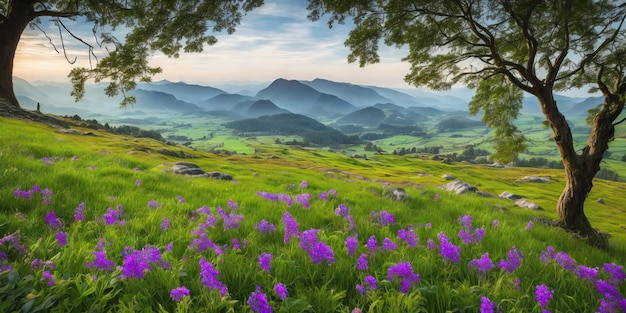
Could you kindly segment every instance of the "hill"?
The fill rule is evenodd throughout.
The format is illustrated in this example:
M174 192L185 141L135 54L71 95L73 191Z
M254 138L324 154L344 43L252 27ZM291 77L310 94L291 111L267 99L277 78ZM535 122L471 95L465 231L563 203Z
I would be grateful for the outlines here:
M323 93L334 95L349 102L357 107L365 107L374 105L377 103L385 103L391 101L390 99L382 96L377 92L374 89L348 83L342 83L318 78L311 81L299 81Z
M142 83L138 84L138 88L146 90L156 91L173 95L176 99L187 102L196 104L200 102L214 97L225 92L225 91L216 88L194 84L190 84L183 82L172 82L165 80L152 83Z
M371 127L377 127L380 123L384 121L387 116L383 111L375 107L367 107L348 114L342 117L337 120L337 124L354 124L366 126Z

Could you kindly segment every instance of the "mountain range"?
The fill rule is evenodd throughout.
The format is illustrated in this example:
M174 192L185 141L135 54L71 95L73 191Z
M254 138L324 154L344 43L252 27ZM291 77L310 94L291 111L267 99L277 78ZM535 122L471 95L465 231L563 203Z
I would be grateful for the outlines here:
M136 97L137 102L131 107L120 109L121 96L107 97L104 93L105 84L86 84L86 96L77 103L70 95L71 87L70 83L40 82L28 82L15 76L14 81L15 92L22 106L33 110L39 101L42 111L63 115L97 115L117 116L134 112L141 112L137 116L150 116L156 114L194 114L227 117L232 120L255 118L266 115L293 113L332 123L370 128L382 123L396 125L411 125L455 112L469 119L467 112L468 98L457 95L467 94L467 90L445 94L430 93L414 90L412 94L394 89L375 86L365 86L327 80L318 78L311 81L279 79L264 85L250 85L243 88L245 94L229 92L217 87L181 82L160 81L151 83L140 83L128 95ZM575 116L583 116L602 101L600 97L579 98L557 95L556 99L563 113ZM538 102L530 97L524 99L522 114L542 115ZM235 86L229 85L228 90L235 90Z

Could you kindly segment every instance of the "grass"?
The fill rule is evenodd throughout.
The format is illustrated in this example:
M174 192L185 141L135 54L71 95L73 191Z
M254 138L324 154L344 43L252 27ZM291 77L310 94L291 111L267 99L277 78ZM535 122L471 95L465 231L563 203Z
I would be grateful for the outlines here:
M174 176L167 169L180 160L153 152L166 147L157 142L96 132L96 137L62 134L44 125L2 118L0 124L0 239L0 311L167 312L236 312L253 310L251 300L258 285L275 312L351 312L356 308L369 312L479 312L482 297L487 297L505 312L541 312L535 297L536 286L544 284L555 293L546 308L554 312L588 312L597 310L603 299L617 302L626 291L623 282L614 283L621 295L610 298L597 290L596 281L590 282L563 266L566 254L579 265L599 268L597 278L607 282L612 275L602 268L607 264L625 264L625 220L621 197L625 184L596 179L586 210L593 225L612 235L608 251L596 250L561 230L538 223L536 217L557 218L553 208L565 181L560 170L510 168L500 169L464 164L448 164L411 157L372 155L369 160L354 159L329 151L285 146L247 139L245 144L258 152L253 155L224 156L185 150L201 157L189 160L208 170L233 174L234 182ZM458 196L438 189L446 172L477 186L480 190L495 194L507 190L527 197L547 209L541 212L518 209L506 200L469 195ZM297 221L300 232L317 228L318 249L325 245L333 251L334 259L315 264L297 236L285 243L285 211ZM390 269L407 261L420 279L403 293L400 278L390 279ZM466 245L458 235L465 227L457 221L461 216L472 216L471 229L484 228L484 239ZM136 255L157 248L141 278L124 277ZM219 272L217 279L227 287L225 295L201 282L203 258ZM510 274L497 266L514 246L523 253L523 262ZM52 203L44 205L41 193L33 193L30 199L14 196L15 189L28 190L35 185L52 190ZM452 244L461 248L458 262L446 261L439 249L447 244L438 238L443 232ZM84 266L94 261L96 251L103 251L115 267L104 270ZM495 267L482 274L467 264L487 253ZM411 225L420 241L414 248L398 238L398 231ZM387 186L404 188L411 198L406 201L394 201L384 196ZM517 183L517 179L526 175L552 176L552 182L542 184ZM106 213L122 206L123 224L107 225L104 220ZM371 215L384 210L394 215L394 224L381 226ZM363 294L355 289L369 275L377 279L377 286ZM539 261L549 245L561 253L559 261ZM259 196L258 192L289 195L292 205ZM263 253L273 254L269 274L260 267L257 258ZM170 291L184 285L191 293L178 302L170 297ZM349 220L334 213L341 204L347 206L357 231L352 230ZM61 230L51 229L45 221L50 211L62 222ZM275 233L262 233L254 226L264 220L275 225ZM355 254L349 256L345 241L355 234L358 241ZM289 296L282 300L272 289L280 282L286 286ZM367 255L368 270L357 270L356 262L361 253ZM80 203L84 203L84 220L76 221L73 214ZM311 196L308 209L295 200L304 193ZM386 237L399 246L389 252L381 246ZM366 243L374 235L378 249L369 253ZM211 215L218 221L215 227L200 228ZM335 189L337 196L324 201L317 196ZM60 247L56 233L67 233L67 245ZM236 228L225 223L239 215L242 219ZM205 249L198 245L205 238L216 244ZM172 225L167 231L160 229L165 217ZM492 210L495 204L507 206L508 212ZM152 199L162 206L155 208L148 206ZM438 247L428 249L429 238ZM43 157L57 159L45 164ZM12 234L20 241L7 241ZM47 272L54 282L48 285ZM605 204L595 202L601 197Z

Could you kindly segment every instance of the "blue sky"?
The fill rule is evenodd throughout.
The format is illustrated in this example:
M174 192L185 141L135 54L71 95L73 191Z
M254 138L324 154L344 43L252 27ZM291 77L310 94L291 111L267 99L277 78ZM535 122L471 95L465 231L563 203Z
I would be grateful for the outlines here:
M381 46L381 63L360 68L356 63L348 64L347 59L348 49L343 45L351 25L336 25L329 30L325 18L315 23L307 20L306 0L270 0L262 7L248 14L232 35L218 34L218 43L205 49L202 54L183 54L177 59L171 59L156 53L151 60L151 65L163 67L163 73L153 78L208 84L215 82L238 81L270 81L279 78L310 80L318 77L338 81L393 87L409 87L402 79L409 69L409 64L400 61L404 54L401 50ZM70 59L78 58L74 65L68 64L62 53L58 28L51 23L42 23L41 27L46 31L61 53L57 52L39 30L27 29L19 45L14 68L14 75L29 80L66 81L70 69L75 66L89 66L88 49L64 33L66 49ZM92 43L91 26L76 22L66 21L73 31Z

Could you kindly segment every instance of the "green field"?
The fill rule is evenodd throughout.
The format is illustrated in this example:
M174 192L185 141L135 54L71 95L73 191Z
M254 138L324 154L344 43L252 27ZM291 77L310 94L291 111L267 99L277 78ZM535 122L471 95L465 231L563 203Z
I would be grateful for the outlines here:
M521 168L495 168L463 163L449 164L415 157L368 154L368 160L352 158L338 151L273 144L276 139L294 139L290 137L239 138L230 134L215 120L191 121L192 128L173 128L182 121L174 118L166 126L172 134L192 137L195 150L165 145L159 142L94 131L95 136L69 135L42 124L0 118L0 312L257 312L265 302L275 312L425 312L480 312L481 302L492 301L504 312L542 312L535 290L547 287L554 294L545 308L553 312L595 312L603 301L616 307L624 304L623 266L626 262L626 209L622 204L626 183L596 180L585 209L593 226L610 235L608 250L597 250L560 229L543 224L540 218L556 220L555 203L565 183L561 170ZM489 193L514 192L539 204L546 211L530 211L516 207L508 200L474 195L457 195L440 190L444 174L451 174ZM225 172L235 177L232 181L174 176L169 169L177 161L194 162L207 171ZM448 133L426 142L407 136L379 142L383 145L421 145L446 144L450 152L464 144L465 137L451 139ZM203 143L208 147L224 142L223 149L237 152L236 156L203 152L197 139L212 132L214 137ZM385 195L390 188L402 187L411 199L396 202ZM516 180L527 175L551 176L551 182L541 184L521 183ZM178 159L155 152L161 149L183 150L196 158ZM555 149L540 141L545 130L538 130L533 154ZM524 257L510 270L499 261L515 263L509 254L514 246ZM623 146L606 164L620 171ZM294 230L286 221L286 212L297 222L299 235L284 237ZM275 232L264 233L256 226L264 220L275 226ZM414 246L401 234L412 229L419 241ZM172 290L185 286L190 295L172 298ZM356 252L351 255L345 242L349 238L357 239ZM552 259L540 260L550 245L558 254ZM258 261L261 255L272 255L268 270ZM486 254L493 267L476 267ZM286 297L273 291L279 283L286 287ZM475 240L467 243L458 234L472 233ZM84 203L83 219L75 219L79 204ZM360 255L364 255L369 266L357 268ZM381 222L383 212L393 215L393 222ZM267 199L279 195L293 203ZM582 274L585 270L598 273L592 279ZM61 224L49 223L52 211ZM52 196L32 190L35 184ZM348 209L345 215L335 213L340 206ZM463 217L471 216L471 224L458 221ZM108 268L95 260L112 262ZM507 207L507 211L493 209L495 205ZM26 198L16 191L31 191ZM332 189L337 195L323 199ZM615 146L621 146L623 138L616 139ZM365 283L374 279L376 287ZM167 217L170 227L162 226Z

